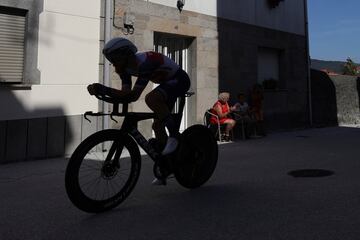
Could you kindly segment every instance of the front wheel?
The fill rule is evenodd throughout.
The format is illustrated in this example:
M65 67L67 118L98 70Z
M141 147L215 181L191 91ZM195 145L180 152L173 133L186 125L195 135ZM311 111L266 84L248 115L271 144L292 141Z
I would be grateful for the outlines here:
M133 139L128 135L119 130L111 129L97 132L87 138L79 145L70 158L66 171L65 178L65 185L68 196L75 206L84 211L92 213L102 212L115 207L125 200L134 187L139 177L141 165L141 158L139 150Z
M182 134L176 162L175 172L175 177L179 183L181 185L187 188L197 188L204 184L212 175L216 167L218 156L218 145L213 135L208 128L202 125L193 125L185 130Z

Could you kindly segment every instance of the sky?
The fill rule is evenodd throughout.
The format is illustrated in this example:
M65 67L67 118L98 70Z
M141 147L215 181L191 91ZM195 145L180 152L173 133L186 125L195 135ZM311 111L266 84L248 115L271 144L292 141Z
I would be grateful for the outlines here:
M356 62L360 64L360 0L308 0L309 35L310 41L310 54L312 59L344 61L349 57Z

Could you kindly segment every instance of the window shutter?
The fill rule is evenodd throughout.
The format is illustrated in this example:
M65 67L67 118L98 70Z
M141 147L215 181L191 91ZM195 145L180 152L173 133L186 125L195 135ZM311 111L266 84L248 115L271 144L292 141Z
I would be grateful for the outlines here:
M0 13L0 82L7 82L11 83L16 82L23 82L24 57L24 44L26 19L25 16L12 15Z

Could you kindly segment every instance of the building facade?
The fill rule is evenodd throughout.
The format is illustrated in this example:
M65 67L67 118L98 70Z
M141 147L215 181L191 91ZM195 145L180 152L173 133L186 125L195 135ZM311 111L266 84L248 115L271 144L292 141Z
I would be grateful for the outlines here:
M306 2L295 0L274 1L270 0L186 0L182 13L176 7L177 0L62 0L0 0L0 37L0 62L0 162L2 163L70 154L82 139L103 126L101 119L95 119L90 123L83 119L82 114L86 111L100 111L104 108L97 100L89 96L86 90L87 85L94 82L107 82L104 70L105 63L100 51L105 41L106 19L110 19L110 35L129 38L137 45L140 51L154 50L166 54L182 66L191 76L191 90L196 94L187 100L182 129L196 123L202 123L204 112L214 104L220 91L227 91L231 93L233 102L238 92L248 92L253 85L270 79L276 82L276 88L266 90L264 103L265 119L270 129L301 127L308 123L308 103L306 13ZM131 105L130 109L134 111L150 111L145 104L145 95L156 86L149 84L138 102ZM144 121L138 125L146 137L152 136L151 121ZM110 66L110 86L120 87L119 79ZM109 121L110 128L119 125ZM111 3L111 11L106 11L108 3Z
M90 110L98 110L98 102L87 94L86 86L91 83L99 81L99 67L100 27L101 23L100 16L101 4L99 0L80 0L74 1L66 0L62 1L52 0L0 0L0 145L0 162L3 163L48 157L61 156L72 151L92 126L82 120L81 113Z
M308 124L309 120L308 50L307 45L306 1L290 0L281 1L265 0L229 0L225 1L217 0L186 0L182 13L176 7L176 0L151 0L147 1L123 0L115 0L114 27L111 35L126 37L134 41L140 50L154 50L166 54L180 64L189 73L192 82L191 91L195 92L195 96L189 99L186 111L186 126L201 122L205 111L213 105L217 99L218 93L224 91L230 92L234 103L237 93L242 92L248 94L252 86L257 83L261 84L267 80L275 81L277 87L265 90L264 109L266 122L269 129L282 129L302 127ZM133 24L134 34L128 34L123 24L129 22ZM141 102L133 106L140 110L146 110L143 96ZM116 75L113 79L114 86L118 83ZM153 86L149 86L147 90L151 90Z

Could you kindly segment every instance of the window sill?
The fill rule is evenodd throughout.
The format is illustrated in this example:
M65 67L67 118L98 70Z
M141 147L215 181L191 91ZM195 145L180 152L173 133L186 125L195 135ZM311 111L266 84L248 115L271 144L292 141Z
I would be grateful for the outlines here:
M18 90L31 90L31 88L33 84L25 83L12 83L0 82L0 89Z

